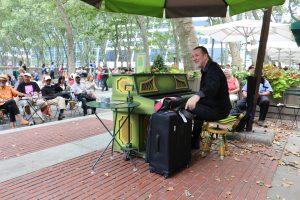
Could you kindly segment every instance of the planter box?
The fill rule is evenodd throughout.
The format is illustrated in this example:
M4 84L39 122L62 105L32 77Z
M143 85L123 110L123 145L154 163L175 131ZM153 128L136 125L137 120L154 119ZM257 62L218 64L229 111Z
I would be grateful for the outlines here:
M200 82L201 78L199 77L200 78L196 78L188 80L188 83L191 90L192 88L192 91L197 92L199 91L200 87Z

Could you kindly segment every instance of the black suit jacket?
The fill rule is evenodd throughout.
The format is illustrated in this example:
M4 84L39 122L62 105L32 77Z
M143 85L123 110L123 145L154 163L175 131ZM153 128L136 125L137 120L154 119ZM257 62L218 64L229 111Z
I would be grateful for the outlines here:
M228 115L231 109L231 105L229 97L227 81L225 76L222 70L219 65L215 62L209 60L207 64L204 69L205 70L201 70L202 75L201 79L201 83L199 92L196 94L200 96L200 101L197 103L200 104L206 105L217 111L218 113Z

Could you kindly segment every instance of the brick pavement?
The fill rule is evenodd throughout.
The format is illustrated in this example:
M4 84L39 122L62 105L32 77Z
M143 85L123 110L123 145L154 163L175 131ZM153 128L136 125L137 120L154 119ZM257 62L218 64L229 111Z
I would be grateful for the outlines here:
M0 135L0 161L2 160L20 156L30 153L46 149L55 146L62 144L96 135L100 133L107 132L102 125L97 121L96 117L92 118L84 119L64 123L60 123L46 126L42 127L36 127L34 126L30 129L24 130L24 131L7 134ZM110 129L112 126L112 122L109 120L104 120Z
M166 179L159 175L149 172L147 163L142 159L136 158L138 169L137 173L133 171L133 165L128 161L123 161L121 153L115 153L114 159L110 160L109 150L105 155L104 159L96 166L96 174L91 175L91 166L102 151L95 151L18 177L0 183L0 200L39 199L117 199L201 199L205 200L216 199L255 199L259 200L266 199L268 188L271 183L278 164L278 160L282 155L282 150L277 150L273 147L253 146L254 152L245 149L246 145L240 142L232 143L244 148L240 148L229 144L229 154L222 162L219 158L217 151L213 151L206 158L202 158L197 154L193 154L193 161L190 167L179 172L170 178ZM56 124L51 124L41 127L37 127L19 132L0 135L0 160L7 159L46 149L73 141L90 137L105 132L95 117ZM106 123L112 128L112 122L106 119Z
M277 161L272 159L274 157L281 158L281 151L274 150L272 147L261 147L259 152L266 153L255 153L230 145L230 155L221 161L216 151L212 152L208 157L202 158L196 155L193 156L193 161L190 167L178 173L171 178L165 179L161 176L149 172L147 163L142 159L136 159L138 171L134 173L132 163L123 160L121 154L116 153L114 159L110 160L108 152L102 161L96 166L96 174L91 174L91 166L98 156L101 151L96 151L43 169L29 174L0 183L0 199L112 199L210 199L266 199L267 191L277 167ZM242 142L237 144L243 146Z

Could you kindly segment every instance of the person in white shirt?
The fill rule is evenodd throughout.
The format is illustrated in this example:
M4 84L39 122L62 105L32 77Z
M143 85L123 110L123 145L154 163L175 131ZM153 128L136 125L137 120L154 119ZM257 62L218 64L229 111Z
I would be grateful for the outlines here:
M87 107L86 103L91 101L95 101L96 99L96 98L88 94L88 93L84 85L80 83L81 79L79 75L76 75L75 78L75 82L71 87L71 91L74 95L77 100L82 102L82 107L84 116L87 115L87 109L90 107ZM95 114L96 109L95 108L91 108L92 110L92 114Z

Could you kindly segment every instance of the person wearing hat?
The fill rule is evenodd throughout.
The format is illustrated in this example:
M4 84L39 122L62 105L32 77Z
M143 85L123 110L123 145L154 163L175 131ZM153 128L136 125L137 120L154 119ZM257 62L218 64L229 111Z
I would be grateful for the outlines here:
M47 107L48 108L46 101L41 98L40 97L40 92L41 92L40 88L36 82L30 80L32 78L30 73L25 73L24 76L24 82L20 83L17 88L17 91L24 93L30 96L31 97L37 97L35 98L25 99L21 99L19 102L22 107L25 108L25 114L26 118L30 120L31 123L34 123L31 114L30 107L31 105L35 105L40 108L42 112L47 111ZM42 120L44 120L41 115L39 115Z
M15 124L16 120L15 116L17 116L21 124L26 125L29 123L27 120L23 119L22 115L21 115L19 110L13 97L22 96L27 96L26 94L19 92L14 89L10 86L7 86L6 84L8 80L7 76L5 75L0 75L0 109L4 109L8 114L9 112L10 124L12 128L15 128Z
M88 108L86 104L88 102L97 100L96 99L96 98L89 95L85 87L80 81L81 79L79 75L76 75L75 78L75 83L71 86L71 90L72 92L78 100L82 102L82 107L84 114L84 116L87 115L87 110ZM95 108L91 108L92 110L92 114L95 114L96 109Z
M66 108L65 100L63 97L59 96L56 95L55 87L52 83L51 85L51 80L52 80L50 76L46 76L45 78L46 84L41 90L43 98L47 100L47 104L50 105L57 105L60 111L58 118L58 120L62 120L64 116L63 115L64 111Z

